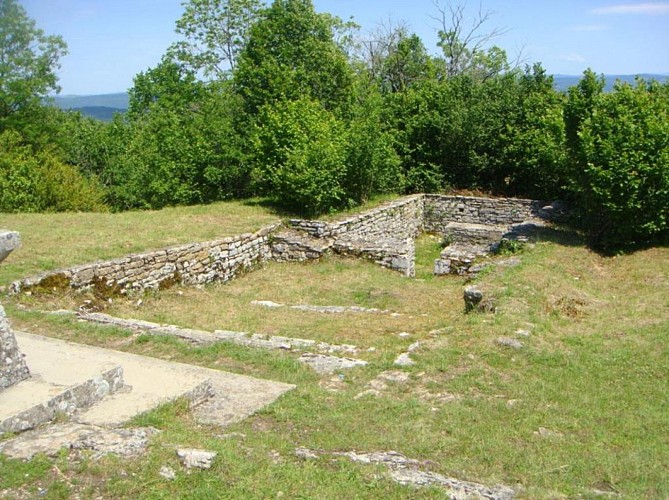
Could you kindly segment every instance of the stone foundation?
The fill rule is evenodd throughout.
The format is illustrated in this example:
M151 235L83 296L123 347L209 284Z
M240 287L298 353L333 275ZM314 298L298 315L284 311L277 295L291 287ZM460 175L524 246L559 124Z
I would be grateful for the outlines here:
M253 233L214 241L183 245L108 261L82 265L22 280L12 284L12 291L56 291L60 289L95 289L105 295L152 289L165 289L177 283L196 284L228 281L240 273L266 261L292 262L318 259L330 252L365 258L408 276L414 276L415 237L423 230L451 238L456 244L465 242L479 246L492 244L511 231L513 227L528 221L553 219L559 210L534 200L480 198L426 194L409 196L348 218L332 222L293 219L287 223L288 227L278 224Z

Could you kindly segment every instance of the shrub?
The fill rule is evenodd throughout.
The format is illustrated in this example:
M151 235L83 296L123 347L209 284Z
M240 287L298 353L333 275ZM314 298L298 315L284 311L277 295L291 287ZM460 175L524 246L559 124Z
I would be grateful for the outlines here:
M347 172L346 165L346 135L342 122L316 102L308 99L302 99L295 101L287 101L265 107L260 111L253 138L254 182L262 192L272 197L287 208L309 216L327 212L340 208L346 204L345 180Z
M591 114L582 123L579 131L580 145L580 164L574 180L574 189L584 225L594 246L607 250L616 250L647 244L669 234L669 96L669 85L638 80L636 86L618 83L612 93L602 93L596 97Z
M31 147L22 144L20 134L8 130L0 134L0 211L5 212L79 211L105 211L106 207L103 202L103 192L94 178L86 178L74 167L63 163L55 154L45 151L34 153Z

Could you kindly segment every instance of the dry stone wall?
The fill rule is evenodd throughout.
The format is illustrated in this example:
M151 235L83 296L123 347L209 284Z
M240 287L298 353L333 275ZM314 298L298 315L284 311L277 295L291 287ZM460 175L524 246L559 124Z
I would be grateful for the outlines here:
M277 226L271 226L252 234L246 234L214 241L176 246L156 251L132 255L119 259L82 265L21 280L12 284L12 291L16 293L22 291L48 291L52 288L69 288L78 289L94 287L108 293L126 293L133 290L160 289L167 288L177 283L196 285L219 281L224 282L231 279L241 272L267 260L271 257L270 235Z
M96 288L111 293L126 293L133 290L162 289L177 283L202 284L218 281L228 281L242 271L269 260L284 262L318 259L329 252L365 258L409 276L414 276L415 237L423 230L444 235L473 234L487 240L492 234L495 238L513 225L527 220L552 218L551 208L538 201L527 200L436 195L428 194L409 196L343 220L331 222L293 219L288 222L287 227L279 224L265 228L257 232L214 241L177 246L152 252L132 255L110 261L87 264L22 280L12 284L12 291L45 290L63 288Z
M532 219L552 219L550 206L543 202L534 200L503 198L490 198L425 194L424 199L424 227L426 231L443 234L448 232L447 226L452 223L477 224L483 225L508 226Z

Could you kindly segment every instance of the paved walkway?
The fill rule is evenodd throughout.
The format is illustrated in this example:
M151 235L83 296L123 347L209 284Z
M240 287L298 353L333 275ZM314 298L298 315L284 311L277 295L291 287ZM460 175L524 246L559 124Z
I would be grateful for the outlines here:
M132 387L106 397L89 409L74 415L74 420L83 423L111 427L122 425L136 415L182 396L197 400L213 390L214 396L194 410L196 417L204 423L228 424L240 420L257 411L294 387L288 384L263 380L185 364L165 361L144 356L78 344L21 332L14 332L31 372L32 378L0 393L0 421L15 412L43 402L50 397L74 385L119 365L123 368L124 383Z

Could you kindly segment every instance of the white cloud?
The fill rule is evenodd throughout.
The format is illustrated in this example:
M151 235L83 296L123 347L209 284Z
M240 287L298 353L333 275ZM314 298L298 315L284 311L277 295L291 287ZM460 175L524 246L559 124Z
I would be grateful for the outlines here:
M564 54L559 56L560 59L570 62L585 62L586 60L582 55L574 53L570 53L568 54Z
M669 2L655 2L651 3L627 4L615 5L593 9L591 12L595 14L635 14L658 15L664 15L669 14Z
M603 31L608 29L608 27L604 25L572 25L569 29L576 32L590 32Z

